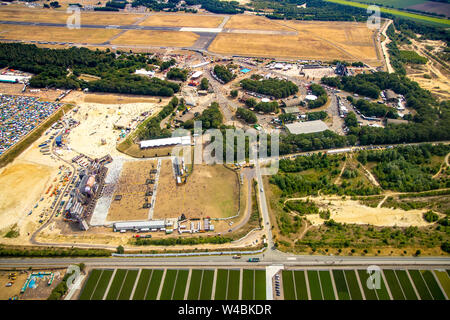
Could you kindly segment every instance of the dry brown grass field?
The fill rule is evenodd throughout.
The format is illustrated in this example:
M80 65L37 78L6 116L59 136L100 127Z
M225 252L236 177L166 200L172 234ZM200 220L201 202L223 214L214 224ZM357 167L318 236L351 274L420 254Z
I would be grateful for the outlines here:
M197 34L190 32L162 31L134 30L129 30L124 33L117 38L111 41L112 44L121 45L137 45L158 46L162 46L183 47L192 46L199 37Z
M268 19L260 17L242 16L234 16L224 27L236 28L281 30L278 27L284 27L286 31L298 31L298 36L289 36L254 34L219 34L209 48L211 52L226 54L236 54L258 56L315 59L333 59L362 60L377 65L378 61L373 36L373 32L362 23L332 22L322 22L282 21L275 23ZM274 24L279 29L271 29Z
M157 26L180 27L197 27L212 28L216 27L220 25L224 18L220 16L210 15L212 16L202 15L197 15L175 14L155 14L151 15L138 25L145 26Z
M0 20L15 21L38 22L61 23L65 23L70 15L65 11L41 9L17 8L0 8ZM81 12L81 24L108 25L130 25L145 15L140 14L106 13L102 12Z
M176 217L184 213L187 218L200 218L208 216L212 218L227 217L236 214L238 207L238 179L235 173L221 165L195 165L192 174L189 176L185 185L177 186L172 171L172 162L169 160L164 160L161 165L161 169L153 218L160 219L170 217Z
M87 43L102 43L119 33L119 30L107 29L70 29L62 27L51 27L29 26L6 25L2 25L2 33L0 33L0 39L19 39L25 41L49 41L64 42Z
M235 29L252 30L256 30L293 31L290 27L281 24L276 21L278 20L271 20L264 17L259 16L243 15L233 15L224 26L225 29Z
M143 208L143 204L145 203L145 198L148 198L148 202L151 202L151 196L147 197L145 195L147 189L153 190L153 185L146 185L146 179L154 178L154 174L149 175L152 168L156 169L156 161L147 160L149 161L130 161L124 163L120 176L107 217L108 221L131 220L143 220L148 218L149 210L148 208ZM115 195L122 195L122 199L119 201L114 200Z

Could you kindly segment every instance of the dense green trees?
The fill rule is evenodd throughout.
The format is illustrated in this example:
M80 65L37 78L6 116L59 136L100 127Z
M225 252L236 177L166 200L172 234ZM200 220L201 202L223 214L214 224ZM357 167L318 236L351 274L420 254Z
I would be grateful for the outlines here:
M397 112L394 108L381 104L370 102L364 99L359 99L356 101L352 99L353 106L357 109L363 114L368 117L376 117L380 118L384 117L394 119L398 118Z
M188 72L190 72L186 69L173 68L169 70L167 74L167 78L171 80L185 81L187 80Z
M214 68L214 74L221 80L225 83L227 83L234 79L236 77L227 67L220 65L216 65Z
M278 112L279 108L278 102L274 101L270 102L260 102L254 106L255 110L255 111L260 112L267 113Z
M308 106L311 109L318 108L324 105L328 100L327 93L325 89L321 86L317 84L311 84L310 88L313 94L317 96L316 100L309 101Z
M195 121L201 121L202 123L202 128L204 129L208 129L212 128L217 129L222 125L223 121L223 116L220 110L219 104L217 102L213 102L201 115L195 118Z
M306 113L307 119L307 121L319 120L323 120L327 118L328 115L327 112L323 111L318 111L316 112L310 112Z
M245 79L240 82L241 87L245 90L265 95L272 96L277 99L284 98L294 94L298 92L298 87L293 82L285 80L273 79L269 79L258 81L250 79Z
M200 90L208 90L209 86L209 80L206 78L202 78L200 84Z
M244 9L240 8L238 1L232 1L208 0L186 0L186 4L191 5L201 4L203 9L213 13L226 14L232 14L243 13Z
M30 79L30 87L50 87L72 89L87 88L91 91L138 94L164 96L170 96L179 91L179 86L175 83L154 78L148 78L133 74L136 69L146 68L148 60L147 54L120 54L117 58L115 53L109 51L91 50L84 48L55 49L39 48L34 45L20 44L10 44L2 43L0 47L0 67L8 67L36 74ZM101 79L88 82L81 80L76 76L84 73L100 77Z
M158 113L158 115L150 119L146 125L145 130L140 131L139 137L141 140L150 139L165 138L171 136L171 132L166 128L162 129L161 128L160 122L172 113L179 104L178 98L173 97L169 103Z
M241 118L246 122L250 124L253 124L257 122L257 118L255 114L251 111L247 109L243 108L238 108L236 114L237 117Z

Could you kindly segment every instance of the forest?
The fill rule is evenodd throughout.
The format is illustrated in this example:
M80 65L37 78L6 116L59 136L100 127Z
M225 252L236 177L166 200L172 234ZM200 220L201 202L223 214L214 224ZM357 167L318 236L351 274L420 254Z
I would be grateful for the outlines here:
M177 97L173 97L168 104L168 105L163 108L158 114L158 115L150 119L150 120L146 125L146 130L141 130L139 138L141 140L151 139L166 138L171 136L171 131L166 128L162 129L160 124L162 120L169 116L175 109L178 105L179 101Z
M308 102L308 106L311 110L312 109L318 108L324 105L328 100L327 93L325 89L321 86L317 84L311 84L310 88L312 92L312 94L317 96L317 100L312 100Z
M253 124L257 122L257 118L255 114L251 111L247 109L243 108L238 108L236 114L236 116L244 120L246 123Z
M357 100L350 96L347 99L351 102L353 106L357 109L364 115L367 117L372 117L385 118L383 117L394 119L399 118L396 110L383 104L380 104L368 101L364 99L359 99Z
M154 78L148 78L133 74L136 69L145 68L153 61L145 54L128 54L122 53L117 55L108 49L104 51L72 47L68 49L59 49L39 48L34 45L14 43L0 43L0 68L7 67L35 74L30 81L30 86L40 88L44 87L70 89L86 88L95 92L103 92L137 94L157 96L170 96L179 91L179 84ZM82 74L88 74L100 77L101 79L88 82L78 78Z
M298 92L298 87L293 82L285 80L273 79L267 79L259 81L254 80L250 79L245 79L240 82L241 87L245 90L265 95L274 97L276 99L285 98Z

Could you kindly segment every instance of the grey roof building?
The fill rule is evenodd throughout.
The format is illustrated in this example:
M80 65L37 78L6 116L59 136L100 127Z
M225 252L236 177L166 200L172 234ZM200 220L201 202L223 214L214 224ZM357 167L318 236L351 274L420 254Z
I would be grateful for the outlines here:
M327 125L321 120L313 120L315 121L299 122L295 122L290 124L286 124L285 126L290 133L295 134L301 134L310 133L321 132L329 129Z

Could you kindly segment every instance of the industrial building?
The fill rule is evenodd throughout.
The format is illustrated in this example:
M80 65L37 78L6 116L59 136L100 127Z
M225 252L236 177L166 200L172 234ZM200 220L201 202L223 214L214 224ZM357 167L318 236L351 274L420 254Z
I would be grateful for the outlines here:
M321 132L329 129L327 125L321 120L316 120L312 121L302 122L297 122L289 124L284 125L290 133L295 134L301 134L310 133Z
M113 224L113 228L114 232L119 232L134 231L139 232L139 231L143 232L148 231L155 231L163 229L164 229L170 224L166 224L165 220L150 220L146 221L135 221L117 222Z
M191 145L191 137L189 136L183 136L181 137L174 137L158 139L149 140L145 140L140 142L140 148L142 149L160 147L175 145L180 145L184 146Z

